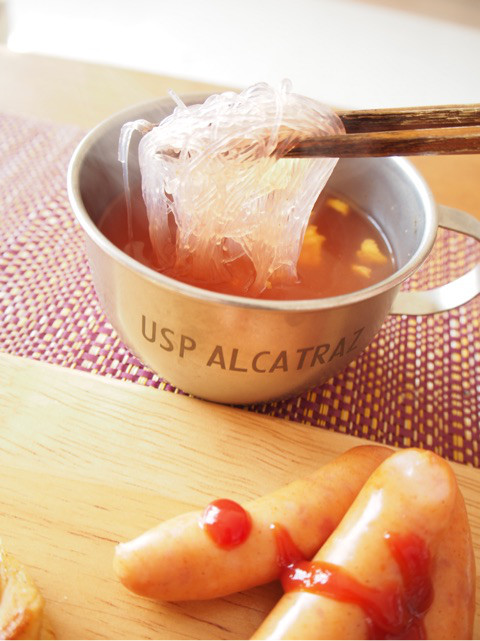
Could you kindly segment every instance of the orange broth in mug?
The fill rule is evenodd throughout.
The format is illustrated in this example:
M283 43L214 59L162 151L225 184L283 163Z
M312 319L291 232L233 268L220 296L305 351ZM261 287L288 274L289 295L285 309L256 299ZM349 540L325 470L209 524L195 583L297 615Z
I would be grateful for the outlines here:
M280 278L275 279L255 298L274 300L296 300L321 298L340 295L363 289L388 277L395 271L395 258L386 237L371 217L343 199L327 191L320 196L313 210L305 235L297 267L298 281L291 283L282 282ZM139 216L134 215L133 243L129 243L129 236L125 198L121 195L108 206L98 225L101 232L120 249L156 271L160 271L156 262L148 231L148 223L141 194L137 188L132 196L132 209L141 212ZM244 283L253 280L253 266L248 258L244 256L228 264L229 281L213 282L194 280L176 271L173 265L162 269L161 273L180 281L216 292L241 296L249 296Z

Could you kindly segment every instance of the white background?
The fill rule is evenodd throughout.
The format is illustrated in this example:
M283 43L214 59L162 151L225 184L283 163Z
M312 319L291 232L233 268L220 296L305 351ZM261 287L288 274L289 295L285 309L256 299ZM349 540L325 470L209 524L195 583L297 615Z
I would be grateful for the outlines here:
M286 77L292 80L294 90L340 107L372 107L474 102L480 102L480 29L420 15L350 0L9 0L10 48L21 51L31 51L116 65L241 88L259 81L275 83Z

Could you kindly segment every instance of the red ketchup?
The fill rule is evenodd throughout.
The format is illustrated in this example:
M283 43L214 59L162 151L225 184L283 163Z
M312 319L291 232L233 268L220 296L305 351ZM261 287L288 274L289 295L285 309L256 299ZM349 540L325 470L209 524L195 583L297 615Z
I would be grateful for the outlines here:
M430 574L430 555L425 542L415 534L404 535L387 533L385 539L398 566L402 577L401 583L392 584L379 589L363 585L341 567L322 561L301 561L285 569L281 578L284 591L303 590L341 601L355 604L361 607L365 613L371 639L426 639L423 618L433 600L433 589Z
M204 511L200 524L218 546L225 549L230 549L235 547L247 540L251 530L251 519L249 513L244 508L234 501L229 499L217 499L209 504Z
M275 540L277 553L277 563L280 568L288 568L301 561L305 560L305 557L293 541L287 529L278 523L271 523L270 528L273 532Z

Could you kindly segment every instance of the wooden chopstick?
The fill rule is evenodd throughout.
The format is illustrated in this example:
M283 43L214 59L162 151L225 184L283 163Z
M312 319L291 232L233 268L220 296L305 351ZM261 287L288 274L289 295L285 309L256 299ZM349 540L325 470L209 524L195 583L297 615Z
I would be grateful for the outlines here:
M343 157L445 154L471 154L480 153L480 103L468 105L444 105L440 106L346 111L337 112L343 123L346 130L345 134L323 136L299 141L289 149L282 152L283 157L297 158L316 157Z
M414 107L347 111L337 111L347 133L401 130L439 128L465 126L480 126L480 103L463 105L449 105Z
M376 132L330 135L312 139L306 139L298 143L286 153L282 153L282 157L293 158L322 157L367 157L396 156L476 154L480 154L480 127L474 128L455 128L445 129L410 130L393 132Z

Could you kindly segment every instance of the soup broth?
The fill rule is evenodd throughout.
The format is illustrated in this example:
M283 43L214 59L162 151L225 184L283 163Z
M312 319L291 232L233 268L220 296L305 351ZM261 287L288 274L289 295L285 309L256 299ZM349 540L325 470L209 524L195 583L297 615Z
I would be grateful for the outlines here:
M327 191L321 195L314 208L305 235L297 267L298 281L285 283L280 274L276 274L257 298L273 300L295 300L321 298L340 295L363 289L384 279L395 271L395 259L386 237L370 216L339 196ZM121 196L109 205L98 225L101 232L122 251L155 270L160 271L156 262L148 231L148 223L141 195L138 188L132 195L133 229L129 232L125 199ZM177 280L216 292L241 296L249 296L248 285L254 278L253 265L245 255L228 263L229 279L217 283L206 279L192 280L174 268L174 257L171 244L164 250L171 258L170 267L162 268L162 273ZM176 233L172 223L172 237Z

